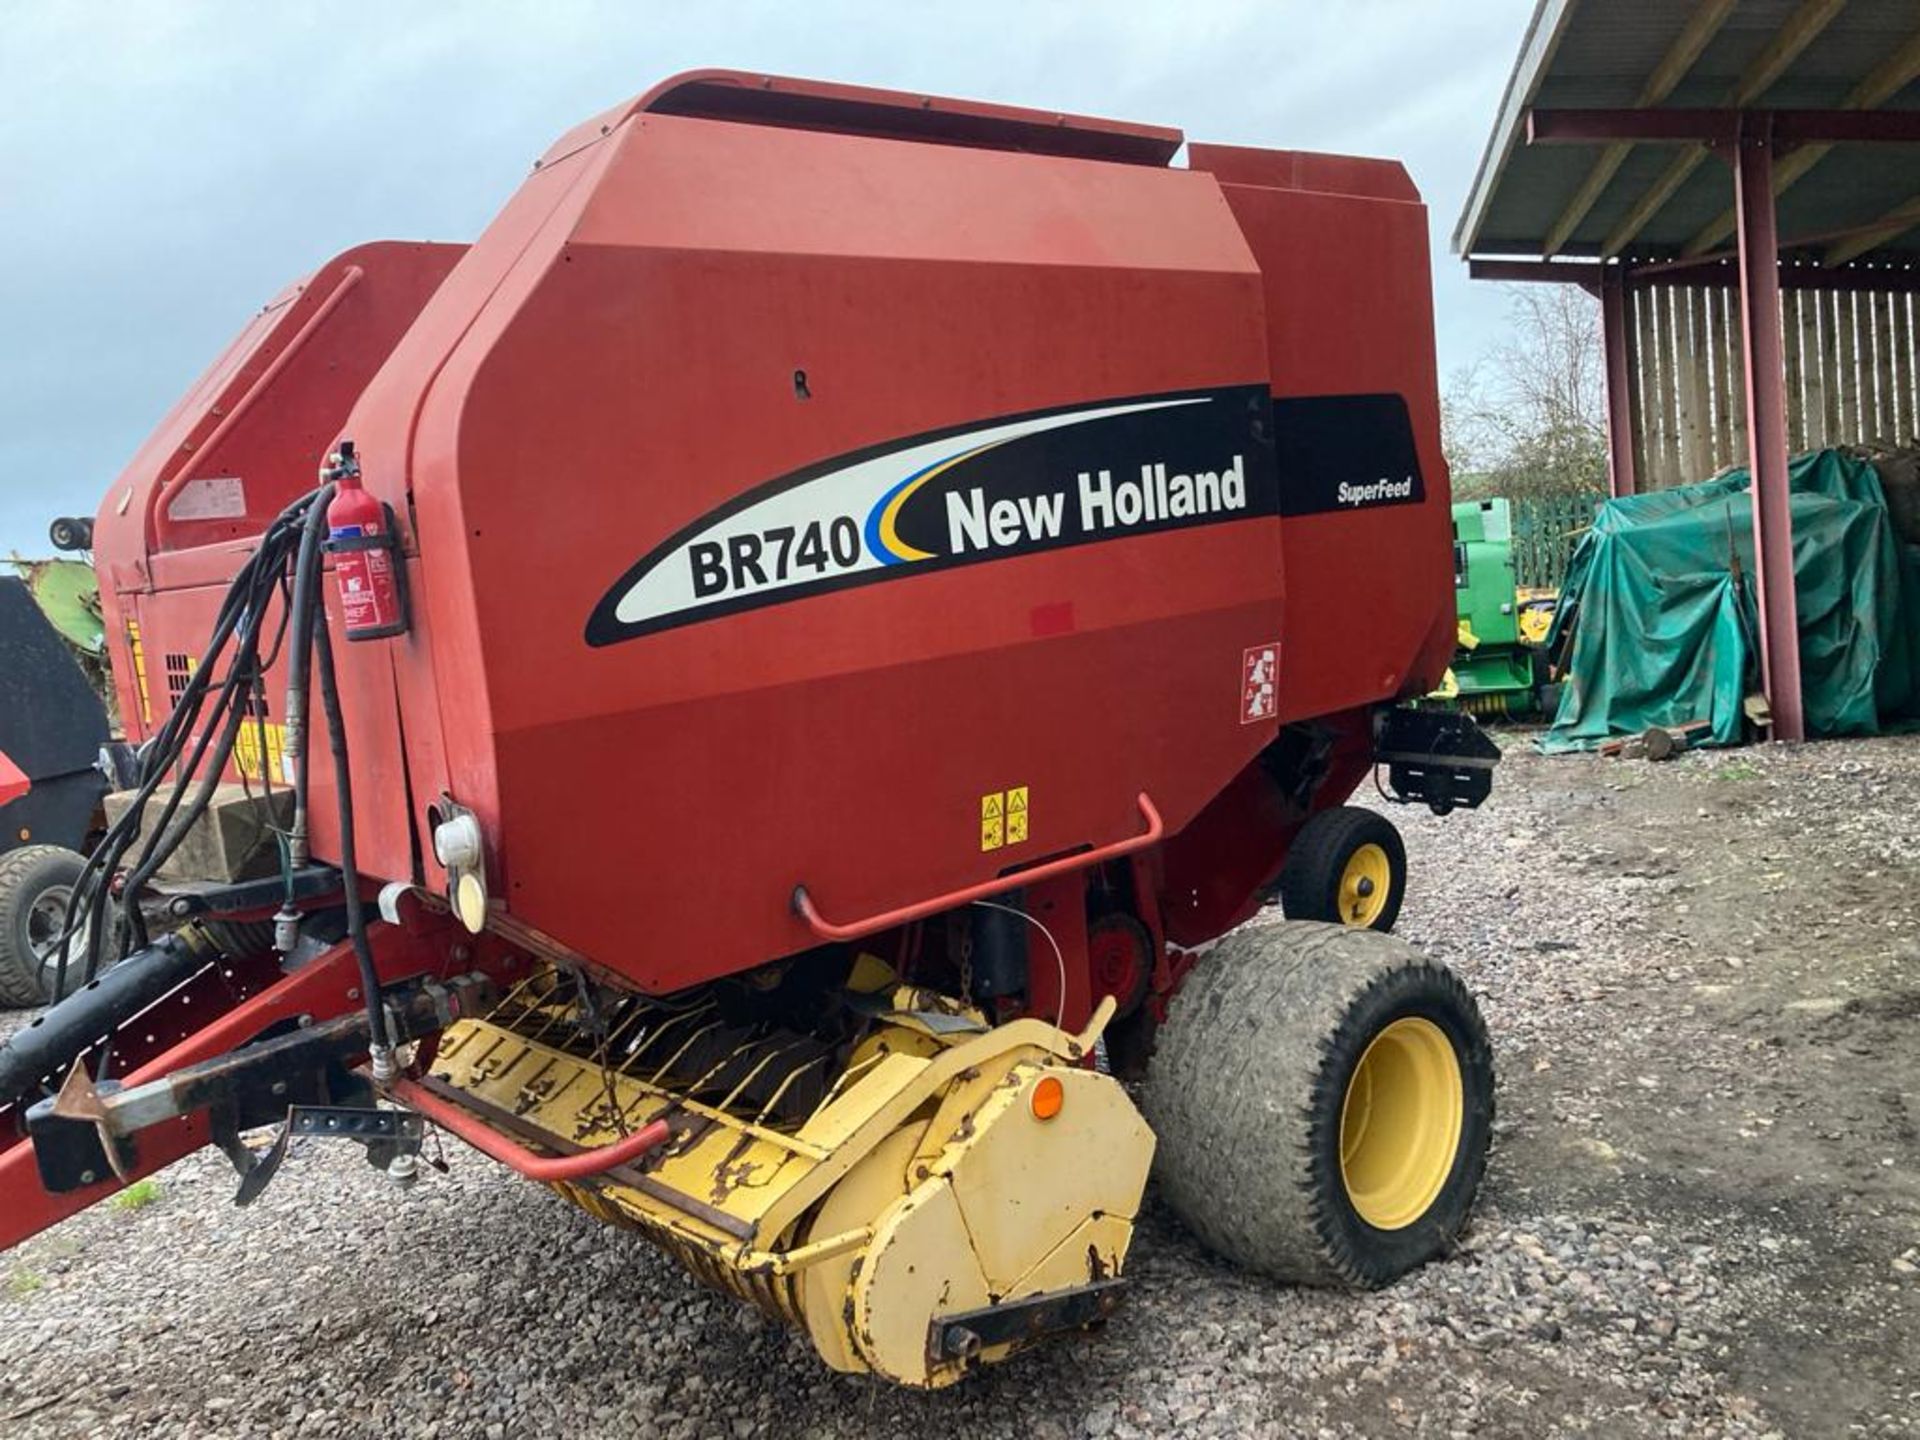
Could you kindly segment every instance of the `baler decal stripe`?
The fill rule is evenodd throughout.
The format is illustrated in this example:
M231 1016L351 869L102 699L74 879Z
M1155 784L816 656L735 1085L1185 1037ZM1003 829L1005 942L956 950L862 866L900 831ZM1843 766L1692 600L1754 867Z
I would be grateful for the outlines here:
M1207 524L1271 519L1280 513L1270 390L1261 382L1114 399L983 419L911 435L831 457L738 493L659 542L606 591L587 622L585 640L596 647L752 609L881 581L1066 547Z
M898 537L897 525L900 509L916 490L957 464L1006 443L1003 439L989 442L930 465L904 480L885 496L869 518L867 532L869 547L884 564L897 564L909 561L934 559L933 553L908 545Z

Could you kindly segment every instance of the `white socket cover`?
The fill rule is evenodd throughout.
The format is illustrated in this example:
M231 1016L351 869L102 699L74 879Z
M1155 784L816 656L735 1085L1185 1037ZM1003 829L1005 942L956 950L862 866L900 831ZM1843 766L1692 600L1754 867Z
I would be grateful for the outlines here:
M477 819L470 813L462 812L436 826L433 835L434 852L439 863L447 870L471 870L479 868L482 857L482 837Z

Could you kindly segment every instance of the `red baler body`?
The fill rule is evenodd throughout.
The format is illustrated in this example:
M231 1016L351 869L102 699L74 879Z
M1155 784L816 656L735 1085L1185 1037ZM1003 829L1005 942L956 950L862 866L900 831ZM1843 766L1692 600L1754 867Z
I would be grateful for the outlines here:
M1285 727L1315 720L1337 740L1313 809L1344 799L1370 763L1369 708L1431 688L1453 645L1448 484L1439 446L1425 209L1397 164L1194 145L1188 168L1169 168L1178 132L707 71L673 80L563 137L471 249L372 247L334 262L248 332L160 429L107 499L95 534L126 717L143 734L167 711L162 655L193 656L250 533L310 483L316 458L337 435L356 441L369 492L393 506L404 542L412 625L405 637L341 647L363 873L442 889L427 813L446 796L480 817L492 897L510 921L650 992L672 991L817 945L793 901L797 886L834 923L920 904L1041 862L1116 845L1143 831L1142 794L1164 819L1166 840L1135 862L1173 939L1214 936L1249 912L1306 813L1266 780L1258 760ZM222 410L308 321L316 337L268 383L285 391L206 452ZM1213 478L1215 506L1171 515L1169 493L1085 508L1103 470L1115 484ZM244 477L242 513L180 519L187 478ZM1025 838L986 822L1019 790ZM315 803L316 854L333 856L329 805ZM1270 700L1248 691L1268 650L1278 662ZM347 268L365 275L317 319Z

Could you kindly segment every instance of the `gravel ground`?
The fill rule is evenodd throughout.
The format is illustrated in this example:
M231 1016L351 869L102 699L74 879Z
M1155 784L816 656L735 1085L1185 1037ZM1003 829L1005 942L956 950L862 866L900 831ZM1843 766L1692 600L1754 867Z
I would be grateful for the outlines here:
M400 1194L341 1146L298 1154L252 1212L234 1212L226 1162L204 1154L166 1173L151 1204L100 1207L0 1260L0 1432L12 1440L60 1436L708 1436L1569 1435L1920 1435L1920 742L1883 740L1685 756L1671 763L1538 758L1514 735L1490 806L1443 820L1398 808L1414 872L1401 932L1457 967L1481 993L1500 1057L1500 1129L1478 1217L1457 1255L1382 1293L1361 1296L1280 1289L1215 1263L1151 1200L1133 1252L1134 1298L1102 1335L1041 1349L942 1395L911 1394L828 1374L796 1338L694 1285L634 1236L609 1231L474 1154L452 1153L453 1171Z

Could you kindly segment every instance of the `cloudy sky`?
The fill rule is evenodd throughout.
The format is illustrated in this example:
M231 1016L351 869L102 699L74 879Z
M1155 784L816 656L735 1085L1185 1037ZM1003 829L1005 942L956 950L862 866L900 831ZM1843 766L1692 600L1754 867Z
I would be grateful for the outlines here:
M225 3L8 0L0 44L0 552L44 553L46 522L57 513L93 513L105 488L155 422L257 307L291 279L346 246L371 238L471 240L553 137L578 121L678 70L716 64L1170 124L1201 140L1397 157L1405 160L1431 207L1442 373L1471 361L1499 330L1505 297L1473 284L1445 249L1533 0L1104 0L976 0L935 6L891 0L680 4L547 0L536 3Z

